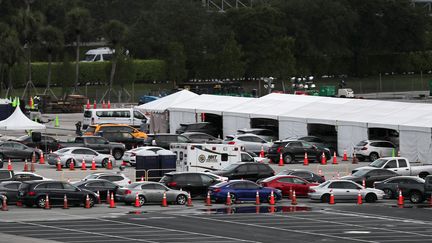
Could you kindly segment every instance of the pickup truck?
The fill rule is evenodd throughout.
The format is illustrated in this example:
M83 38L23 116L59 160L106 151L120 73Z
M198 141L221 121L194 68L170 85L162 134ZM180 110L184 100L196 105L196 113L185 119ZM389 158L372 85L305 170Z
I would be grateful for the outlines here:
M120 143L109 142L109 141L102 137L94 136L81 136L75 138L75 141L71 142L60 142L60 146L61 148L70 147L85 147L90 148L100 153L107 154L113 153L112 154L112 156L117 160L121 159L125 151L125 145Z
M420 203L429 198L432 192L432 176L428 176L424 179L414 176L398 176L383 181L374 183L374 187L377 189L383 190L386 198L397 198L400 190L404 198L409 199L413 203Z
M395 172L399 175L404 176L418 176L424 178L429 175L432 175L432 164L426 165L419 163L410 163L407 158L401 157L384 157L376 160L371 163L367 166L354 169L351 173L354 173L360 169L369 168L380 168L390 170Z

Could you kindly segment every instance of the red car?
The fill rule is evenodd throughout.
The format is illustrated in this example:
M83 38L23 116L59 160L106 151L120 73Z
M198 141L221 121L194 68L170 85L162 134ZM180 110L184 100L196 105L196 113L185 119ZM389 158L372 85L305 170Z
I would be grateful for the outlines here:
M311 183L307 181L302 178L296 176L286 175L277 175L264 179L260 184L265 187L271 187L282 190L281 191L284 196L288 196L291 187L294 192L295 189L296 195L297 196L307 196L310 187L320 185L316 183Z

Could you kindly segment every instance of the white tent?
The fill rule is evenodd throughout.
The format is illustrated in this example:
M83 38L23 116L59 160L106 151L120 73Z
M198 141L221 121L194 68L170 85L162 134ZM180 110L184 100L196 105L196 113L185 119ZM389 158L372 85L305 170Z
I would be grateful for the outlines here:
M208 95L204 94L199 96L181 103L173 105L172 107L168 109L170 112L170 132L174 133L177 128L183 123L190 123L199 122L200 120L197 115L203 113L209 113L218 115L222 115L223 111L227 110L233 107L241 106L246 103L254 99L255 98L239 97L228 96L212 95ZM223 124L223 133L226 134L225 124Z
M17 106L14 112L7 119L0 121L0 130L41 130L46 129L46 126L33 121L24 115L19 106Z
M169 95L148 103L135 107L137 109L143 112L163 112L167 110L169 108L174 105L196 97L199 96L199 95L185 89Z

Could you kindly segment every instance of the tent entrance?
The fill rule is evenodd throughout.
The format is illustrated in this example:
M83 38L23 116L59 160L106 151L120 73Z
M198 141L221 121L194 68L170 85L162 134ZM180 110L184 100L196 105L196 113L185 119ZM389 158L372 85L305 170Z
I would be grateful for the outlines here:
M399 147L399 133L397 130L385 128L368 128L368 138L371 140L383 140L392 142L397 147Z
M201 113L201 120L204 122L210 122L215 128L216 126L218 136L215 137L223 138L223 129L222 116L220 115L208 113Z
M272 131L274 136L274 137L278 138L279 136L279 124L278 120L274 119L264 118L251 118L251 128L257 128L268 129Z
M308 130L308 135L311 136L315 136L323 140L324 144L326 144L326 147L331 147L332 152L336 151L337 154L337 147L338 149L337 142L337 133L336 126L332 125L322 124L308 124L307 128Z

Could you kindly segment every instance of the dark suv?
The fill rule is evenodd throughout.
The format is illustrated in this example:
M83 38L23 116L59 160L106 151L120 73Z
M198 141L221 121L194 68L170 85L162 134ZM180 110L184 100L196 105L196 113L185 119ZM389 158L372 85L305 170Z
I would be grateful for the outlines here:
M223 181L216 176L209 173L201 172L168 172L161 178L160 182L173 189L182 190L190 192L192 196L202 195L206 195L208 190L209 185L210 186Z
M63 205L64 199L64 195L66 195L70 205L85 205L86 195L89 195L90 207L97 203L97 197L95 193L91 191L77 188L69 183L61 181L26 181L21 184L18 190L18 199L22 201L26 206L31 207L34 205L41 208L45 207L46 199L46 195L49 195L50 205Z
M218 171L212 171L212 173L229 178L229 180L238 179L244 179L254 181L276 175L274 171L268 164L257 163L251 162L240 162L238 163L234 163Z
M308 156L308 159L313 161L320 162L321 160L322 153L324 153L327 161L331 157L329 149L325 148L321 148L317 146L304 141L294 140L280 140L274 142L272 146L270 147L266 156L272 160L275 163L279 161L280 155L282 152L284 163L288 164L293 163L300 160L301 162L304 158L306 152Z
M187 132L200 132L204 133L209 134L215 137L218 137L221 133L220 129L219 129L211 123L209 122L198 122L200 123L180 124L180 127L176 130L176 134L181 134Z
M192 141L186 137L182 135L163 133L159 134L148 134L147 137L144 142L144 145L149 146L156 146L161 147L165 149L170 149L170 144L173 143L189 143Z
M14 177L14 173L15 172L4 169L1 169L3 170L0 170L0 182L3 181L12 181L16 179L14 179L15 175Z

